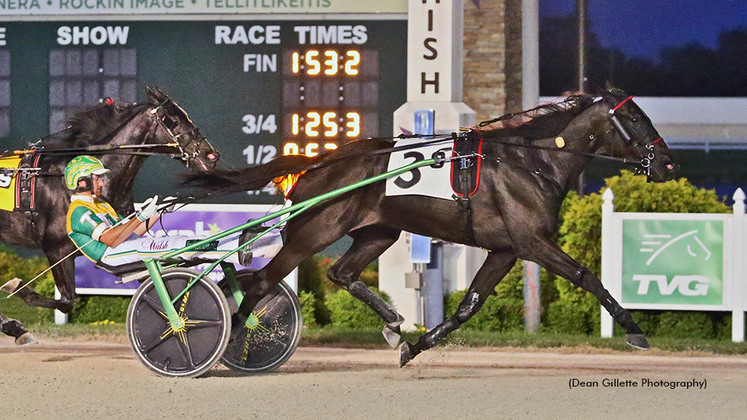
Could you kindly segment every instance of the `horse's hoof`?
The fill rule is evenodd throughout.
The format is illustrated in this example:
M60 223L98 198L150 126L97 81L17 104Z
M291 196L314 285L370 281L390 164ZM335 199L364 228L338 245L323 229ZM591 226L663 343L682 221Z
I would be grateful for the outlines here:
M408 342L404 342L400 348L400 352L399 363L400 368L404 367L409 361L413 360L416 354L413 354L413 348Z
M5 283L4 285L0 286L0 291L10 294L14 293L22 283L22 280L18 278L15 278Z
M15 344L19 346L25 346L35 344L38 342L36 338L32 333L28 332L27 332L15 339Z
M401 331L399 325L395 326L386 325L383 330L382 333L387 342L393 350L399 345L401 338Z
M627 344L635 348L642 350L650 350L650 346L644 335L645 334L626 334L625 337Z

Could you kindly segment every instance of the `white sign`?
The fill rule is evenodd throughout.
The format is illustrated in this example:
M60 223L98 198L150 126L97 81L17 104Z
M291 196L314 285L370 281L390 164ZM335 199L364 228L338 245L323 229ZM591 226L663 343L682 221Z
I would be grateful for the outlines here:
M386 196L418 195L453 200L453 192L450 183L450 164L446 164L438 169L428 166L421 167L395 177L386 180ZM430 159L435 152L446 147L451 147L450 143L445 142L392 153L389 160L388 170L396 169L421 160ZM400 146L417 143L422 143L424 139L407 139L396 142L396 146Z
M423 0L409 2L408 37L408 67L407 94L408 102L461 102L463 85L462 76L463 49L462 44L463 22L463 2L454 0Z

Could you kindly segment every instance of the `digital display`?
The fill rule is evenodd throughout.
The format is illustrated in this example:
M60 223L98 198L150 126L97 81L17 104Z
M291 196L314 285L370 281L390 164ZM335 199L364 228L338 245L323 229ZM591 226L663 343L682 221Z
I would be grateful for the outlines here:
M284 93L283 104L286 109L282 153L315 156L322 152L336 149L341 145L354 139L377 136L379 132L377 113L379 109L379 55L377 50L350 48L311 48L286 51L283 55L287 63L284 67Z
M140 20L0 21L4 44L0 44L0 146L4 149L25 148L29 139L36 139L64 128L66 119L79 109L111 97L121 103L145 100L145 85L160 88L180 104L221 154L221 166L237 169L262 164L280 155L318 155L360 138L392 136L393 112L406 101L407 20L386 18L356 20L333 17L319 20L297 19L285 16L276 20L175 20L153 21ZM177 189L178 179L175 173L184 169L182 163L163 158L149 158L139 173L134 186L137 200ZM229 202L259 204L277 203L280 199L269 189L231 197Z

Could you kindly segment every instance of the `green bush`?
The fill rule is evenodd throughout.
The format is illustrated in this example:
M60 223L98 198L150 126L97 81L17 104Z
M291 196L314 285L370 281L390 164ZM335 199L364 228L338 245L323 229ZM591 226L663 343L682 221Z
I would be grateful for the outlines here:
M304 260L299 266L299 291L313 293L313 315L317 326L323 326L331 323L331 313L325 302L327 294L339 292L341 288L327 278L327 273L332 266L336 263L339 258L331 258L318 254ZM374 262L364 269L358 280L370 287L376 287L378 284L378 263Z
M48 268L48 261L43 257L26 258L18 256L13 249L0 245L0 285L15 277L28 281L35 277L44 270ZM53 322L54 318L54 313L51 309L30 307L18 297L7 298L5 293L0 292L0 312L11 318L17 319L25 324ZM54 282L50 271L31 284L39 293L51 298L54 294Z
M548 319L550 320L548 328L553 332L565 334L589 334L587 315L579 312L577 304L567 300L559 300L550 304L548 311Z
M631 311L631 314L634 320L644 332L647 336L653 336L658 335L659 324L662 311ZM619 330L617 334L623 334L626 332L619 325L615 323L615 328Z
M300 291L299 295L299 299L301 306L301 311L303 323L306 327L317 327L318 325L316 321L315 315L316 299L313 293L310 292Z
M53 276L51 274L47 275L46 274L35 281L32 286L36 292L42 295L48 297L54 297L55 293L55 282Z
M662 183L647 183L645 176L636 176L628 171L622 171L621 175L606 179L606 184L615 194L614 204L616 212L724 213L728 213L732 210L722 202L714 191L699 189L684 179ZM599 274L601 270L601 206L603 202L601 195L597 193L582 197L572 194L568 196L563 206L565 212L562 216L563 222L559 230L559 243L568 254L594 273ZM557 278L558 301L550 305L551 309L547 320L550 329L558 331L570 330L597 334L599 330L599 303L592 295L575 286L565 279ZM672 329L664 328L651 320L651 325L657 324L659 328L656 334L670 334ZM713 326L704 322L700 325L708 330L708 334L713 334ZM686 321L681 328L685 329L696 321ZM568 319L575 316L581 319L580 324L578 319Z
M93 323L107 321L117 323L125 323L127 310L131 299L130 297L109 296L91 296L80 298L75 304L71 316L71 321L78 323Z
M21 278L25 282L31 280L49 267L48 260L44 257L39 256L28 258L20 257L11 249L0 245L0 285L7 281L16 277ZM29 286L34 288L39 293L50 298L54 296L54 279L50 270L36 280Z
M495 296L491 295L487 299L480 311L464 324L460 326L461 329L470 330L502 332L511 331L520 331L524 329L523 307L523 298ZM459 304L463 299L467 291L456 291L447 296L445 307L445 313L448 317L454 314Z
M336 327L359 328L365 328L369 327L382 328L385 324L383 320L370 309L367 305L350 295L347 291L341 289L335 292L327 294L325 298L325 305L330 311L330 315L331 325ZM386 301L391 303L389 296L382 292L379 292L377 288L371 286L371 290L381 295Z
M677 338L712 338L715 336L714 323L705 312L666 311L661 314L659 318L659 325L656 334L658 336Z

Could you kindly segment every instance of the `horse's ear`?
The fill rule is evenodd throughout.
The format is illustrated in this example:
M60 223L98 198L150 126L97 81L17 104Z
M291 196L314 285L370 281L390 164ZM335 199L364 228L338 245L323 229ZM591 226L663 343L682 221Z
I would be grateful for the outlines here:
M153 99L155 99L155 92L149 87L151 86L146 85L145 88L147 97L149 100L150 101Z
M605 84L605 90L614 96L619 98L623 98L628 96L623 90L615 87L611 85L609 81L608 80Z
M605 88L603 88L595 83L592 87L593 92L598 96L602 96L606 93L608 93L605 86Z
M150 103L151 101L156 103L163 102L167 97L158 87L152 88L146 84L146 92Z

